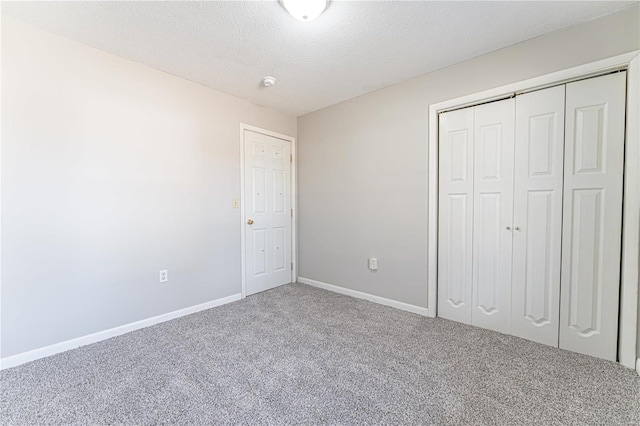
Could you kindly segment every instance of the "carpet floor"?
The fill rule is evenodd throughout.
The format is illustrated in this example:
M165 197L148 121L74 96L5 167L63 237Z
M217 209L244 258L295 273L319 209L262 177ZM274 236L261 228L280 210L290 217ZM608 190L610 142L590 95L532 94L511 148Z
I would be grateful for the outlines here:
M640 424L640 379L634 371L609 362L446 320L429 318L299 284L291 284L235 302L0 372L0 425L48 424L490 424Z

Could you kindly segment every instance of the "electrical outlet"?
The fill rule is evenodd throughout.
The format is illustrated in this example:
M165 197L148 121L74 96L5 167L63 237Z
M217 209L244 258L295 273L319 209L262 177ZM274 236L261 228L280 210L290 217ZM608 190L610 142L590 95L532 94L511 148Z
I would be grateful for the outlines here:
M370 270L376 270L378 269L378 265L377 258L373 258L373 257L368 259L368 266Z
M238 199L234 199L233 198L232 203L233 208L239 208L240 206L239 200Z
M168 270L164 269L166 270L160 270L159 273L159 282L167 282L168 280Z

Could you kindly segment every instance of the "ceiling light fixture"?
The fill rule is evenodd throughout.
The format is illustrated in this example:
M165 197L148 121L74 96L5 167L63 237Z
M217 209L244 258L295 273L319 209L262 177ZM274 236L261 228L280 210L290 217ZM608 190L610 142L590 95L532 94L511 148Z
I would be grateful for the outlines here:
M296 19L305 22L311 21L317 18L325 9L327 5L327 0L282 0L282 3L286 10Z

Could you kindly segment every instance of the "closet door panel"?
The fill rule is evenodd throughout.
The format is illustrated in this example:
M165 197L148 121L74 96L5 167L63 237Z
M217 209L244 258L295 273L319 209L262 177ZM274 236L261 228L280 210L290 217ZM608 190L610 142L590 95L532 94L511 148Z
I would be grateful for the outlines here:
M625 113L625 88L626 72L566 84L566 119L564 216L562 260L560 347L566 349L615 361L617 353L617 344L622 216L622 191Z
M473 167L474 137L473 128L474 114L471 108L441 114L439 118L439 201L438 256L438 316L449 319L466 323L471 323L472 246L473 184Z
M563 177L565 85L521 95L516 98L516 126L514 192L514 225L511 324L514 335L548 345L558 346L562 219L562 201Z
M475 119L474 128L475 138L474 171L473 256L472 324L504 333L509 333L512 235L510 228L512 224L513 196L514 126L515 101L510 99L475 107Z

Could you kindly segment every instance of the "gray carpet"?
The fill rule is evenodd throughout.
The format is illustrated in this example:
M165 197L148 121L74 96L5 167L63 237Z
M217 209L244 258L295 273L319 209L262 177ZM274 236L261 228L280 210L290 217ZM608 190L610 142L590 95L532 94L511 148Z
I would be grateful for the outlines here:
M545 424L640 424L640 379L635 372L612 363L441 319L432 319L295 283L236 302L0 372L0 424L47 424Z

